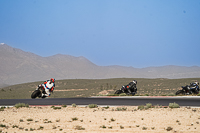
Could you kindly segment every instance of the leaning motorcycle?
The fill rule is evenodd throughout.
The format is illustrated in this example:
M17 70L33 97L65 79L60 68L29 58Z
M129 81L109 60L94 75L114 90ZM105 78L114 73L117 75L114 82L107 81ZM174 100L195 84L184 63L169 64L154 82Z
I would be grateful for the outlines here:
M124 93L128 95L131 94L127 91L129 90L124 86L122 86L122 88L116 91L114 94L119 94ZM131 89L132 95L133 97L135 95L136 91L133 90L135 89Z
M39 98L44 98L46 97L42 97L42 93L45 93L45 90L41 87L37 88L31 95L31 98L34 99L38 97Z
M190 86L186 85L187 86L182 86L182 89L177 91L175 94L176 95L187 95L194 94L198 94L197 90L196 92L195 89L191 89Z

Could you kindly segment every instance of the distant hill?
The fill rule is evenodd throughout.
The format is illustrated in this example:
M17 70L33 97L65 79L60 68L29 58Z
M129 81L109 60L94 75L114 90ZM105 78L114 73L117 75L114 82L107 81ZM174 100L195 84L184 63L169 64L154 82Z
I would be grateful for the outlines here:
M3 88L9 86L11 85L5 84L0 84L0 88Z
M177 78L193 78L200 77L200 67L196 66L191 67L177 66L169 66L155 67L139 68L119 66L98 66L93 63L84 57L80 56L81 57L76 57L68 55L59 54L47 57L42 57L32 53L23 51L19 49L11 47L5 44L0 44L0 84L15 84L31 82L38 81L42 81L53 77L56 79L93 79L116 78L168 78L172 79Z

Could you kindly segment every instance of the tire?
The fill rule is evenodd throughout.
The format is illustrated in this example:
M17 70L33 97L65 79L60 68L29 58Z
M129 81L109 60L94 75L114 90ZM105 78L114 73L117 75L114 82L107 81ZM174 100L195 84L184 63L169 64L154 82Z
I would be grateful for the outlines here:
M135 92L133 92L132 95L133 97L135 94Z
M41 95L41 91L37 90L36 90L32 93L31 98L34 99L39 96Z
M179 94L185 95L185 92L183 90L179 90L174 94L177 95L181 95Z
M121 90L117 90L114 94L121 94L123 92Z

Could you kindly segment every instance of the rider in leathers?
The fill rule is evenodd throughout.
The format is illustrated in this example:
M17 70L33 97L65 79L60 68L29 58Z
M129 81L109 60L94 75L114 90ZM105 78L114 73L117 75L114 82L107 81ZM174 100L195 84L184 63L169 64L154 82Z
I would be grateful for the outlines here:
M133 95L136 93L137 93L137 89L136 84L137 86L137 82L138 81L134 80L133 81L129 83L129 84L125 86L129 93Z
M197 95L199 92L199 84L196 80L194 83L190 83L190 84L189 88L195 92Z
M55 87L55 79L51 78L51 79L46 81L42 84L38 85L38 88L40 88L40 87L44 90L41 97L43 98L48 97L51 95L50 92L54 92L53 91Z

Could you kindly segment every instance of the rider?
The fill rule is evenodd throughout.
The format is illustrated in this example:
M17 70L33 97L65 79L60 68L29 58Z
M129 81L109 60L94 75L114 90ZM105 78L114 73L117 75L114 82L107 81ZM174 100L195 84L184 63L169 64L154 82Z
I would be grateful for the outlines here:
M193 82L195 83L190 83L190 84L189 88L198 94L199 92L199 82L197 81Z
M50 92L54 92L53 91L55 87L55 80L56 79L52 78L51 79L46 81L42 84L38 85L38 88L40 88L40 87L44 90L41 97L44 98L45 97L49 97L51 95Z
M127 89L130 94L135 95L133 94L137 93L137 89L136 84L137 86L137 82L138 81L134 80L127 85L126 86Z

